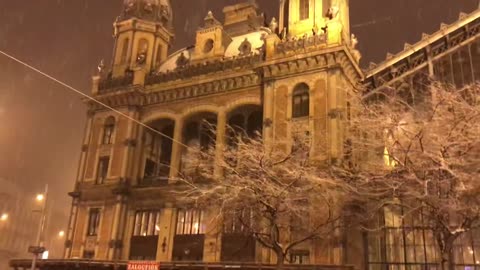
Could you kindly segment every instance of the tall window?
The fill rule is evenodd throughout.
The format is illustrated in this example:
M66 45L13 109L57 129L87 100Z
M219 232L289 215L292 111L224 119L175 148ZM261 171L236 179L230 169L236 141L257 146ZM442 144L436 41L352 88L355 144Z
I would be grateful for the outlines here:
M253 212L249 209L241 209L243 210L238 210L225 213L224 218L224 233L249 233L254 221Z
M310 0L300 0L299 7L299 14L300 20L305 20L309 18L310 6Z
M292 102L292 114L293 118L296 118L309 116L309 88L307 84L303 83L302 83L300 84L299 84L294 88Z
M109 157L102 157L99 159L97 171L96 184L103 184L105 181L107 177L109 164Z
M140 63L144 63L146 60L148 52L149 47L148 40L141 38L138 43L137 54L137 62Z
M160 229L160 211L137 211L135 217L133 236L158 236Z
M196 209L191 209L187 210L178 210L177 220L176 235L184 235L205 234L205 226L203 222L203 211Z
M106 119L104 126L102 142L102 144L112 144L113 142L113 135L115 128L115 118L112 116L111 116Z
M125 38L122 45L122 49L121 53L120 64L125 64L127 62L127 58L129 45L129 38Z
M100 221L100 209L98 208L91 208L89 212L88 226L87 231L87 236L97 236L98 232L99 225Z
M410 214L405 217L405 210L401 207L389 207L384 210L382 219L379 225L384 228L382 232L369 234L369 262L371 269L381 269L385 265L401 266L406 264L419 267L436 264L439 260L440 255L438 251L433 233L425 220L425 215L420 211L414 214Z

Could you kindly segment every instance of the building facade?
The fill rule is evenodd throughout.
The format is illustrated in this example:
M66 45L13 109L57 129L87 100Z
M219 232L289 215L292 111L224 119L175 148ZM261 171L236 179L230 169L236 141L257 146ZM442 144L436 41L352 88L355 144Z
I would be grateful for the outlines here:
M219 22L210 11L197 31L195 45L167 54L174 35L172 24L172 11L168 0L125 0L123 12L114 24L115 43L111 66L100 65L98 75L93 78L92 96L113 108L116 112L88 100L89 110L75 190L71 194L73 201L65 251L65 259L176 261L220 262L224 261L275 262L274 255L250 239L227 233L212 233L208 209L181 208L171 191L179 174L189 168L188 146L197 145L203 146L214 145L216 158L221 159L227 136L227 125L241 127L248 133L261 132L266 143L274 141L288 141L298 132L308 133L312 139L312 155L319 160L335 162L343 157L345 114L348 110L348 95L365 87L370 90L382 87L409 88L424 87L423 77L437 77L460 86L480 79L480 32L480 10L468 15L462 13L457 23L442 26L439 32L425 36L418 44L405 46L405 50L396 55L388 55L386 61L363 72L359 66L360 54L355 47L357 41L349 31L349 0L281 0L278 19L267 22L253 1L224 8L224 22ZM405 269L407 265L417 269L433 269L438 260L429 249L433 240L422 227L395 222L396 217L385 214L385 230L382 236L359 232L346 232L342 242L328 245L315 241L289 255L298 263L353 265L360 269ZM468 268L475 265L480 258L479 238L472 235L470 249L459 252L458 264ZM408 242L412 229L422 229L422 244ZM410 257L412 248L423 249L424 257ZM215 124L216 132L212 134L206 123ZM231 243L243 243L241 250ZM144 124L138 125L132 118Z

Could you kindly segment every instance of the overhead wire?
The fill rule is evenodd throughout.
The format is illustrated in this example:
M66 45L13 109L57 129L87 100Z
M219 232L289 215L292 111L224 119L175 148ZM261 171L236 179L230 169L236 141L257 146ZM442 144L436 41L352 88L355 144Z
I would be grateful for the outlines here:
M86 94L72 86L50 75L27 63L1 50L0 49L0 54L1 54L10 59L34 71L55 82L80 95L100 105L133 122L163 137L171 140L187 148L193 148L153 128L146 124L141 122L134 118L122 112L87 94Z

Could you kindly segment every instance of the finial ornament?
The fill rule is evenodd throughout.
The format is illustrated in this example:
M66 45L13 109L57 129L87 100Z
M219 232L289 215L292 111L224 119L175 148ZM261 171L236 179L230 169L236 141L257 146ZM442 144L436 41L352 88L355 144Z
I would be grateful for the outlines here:
M98 65L97 67L98 71L99 74L103 74L105 70L105 68L104 59L102 59Z
M351 36L351 46L354 50L358 44L358 40L356 36L354 36L356 35L352 33Z
M331 6L328 10L326 16L330 20L332 20L338 17L339 11L339 10L338 6Z
M273 17L269 25L270 30L274 33L277 31L278 27L278 23L275 17Z

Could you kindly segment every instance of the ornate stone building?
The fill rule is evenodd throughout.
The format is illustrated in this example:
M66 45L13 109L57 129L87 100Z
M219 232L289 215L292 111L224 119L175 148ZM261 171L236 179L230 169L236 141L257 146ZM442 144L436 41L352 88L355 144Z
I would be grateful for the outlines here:
M349 31L349 0L281 0L278 19L267 23L253 1L224 8L224 22L218 21L212 13L207 13L203 24L197 31L195 45L170 54L167 53L173 38L172 11L168 0L125 0L123 12L115 23L113 58L111 66L99 65L99 75L93 78L92 96L145 125L140 125L93 102L88 101L89 111L76 187L71 194L73 202L65 252L65 259L187 261L217 262L233 260L237 261L274 262L273 255L256 244L247 241L241 252L230 242L239 240L226 234L211 234L208 209L184 209L177 205L170 190L180 171L188 169L188 145L216 145L216 158L221 158L226 139L226 125L242 126L249 134L259 130L267 143L273 140L287 140L297 132L308 132L313 140L312 154L316 157L330 162L342 158L344 137L343 124L348 107L347 95L364 87L374 89L387 86L408 89L421 86L424 75L441 78L461 86L480 78L480 44L478 40L480 25L480 10L468 15L462 14L456 23L442 26L439 32L425 36L415 45L405 44L405 50L396 55L388 55L384 62L363 72L359 67L360 53L355 49L356 39ZM410 259L406 252L413 246L421 246L427 255L428 238L418 245L405 243L392 243L360 232L349 232L342 243L331 246L312 245L291 255L299 262L325 264L351 264L363 269L404 269L405 265L424 269L437 258ZM478 238L470 244L471 258L463 258L464 265L474 265L480 258ZM405 228L393 225L384 233L405 232ZM216 134L211 134L204 121L216 124ZM393 255L392 246L402 255ZM167 135L161 137L155 130Z

